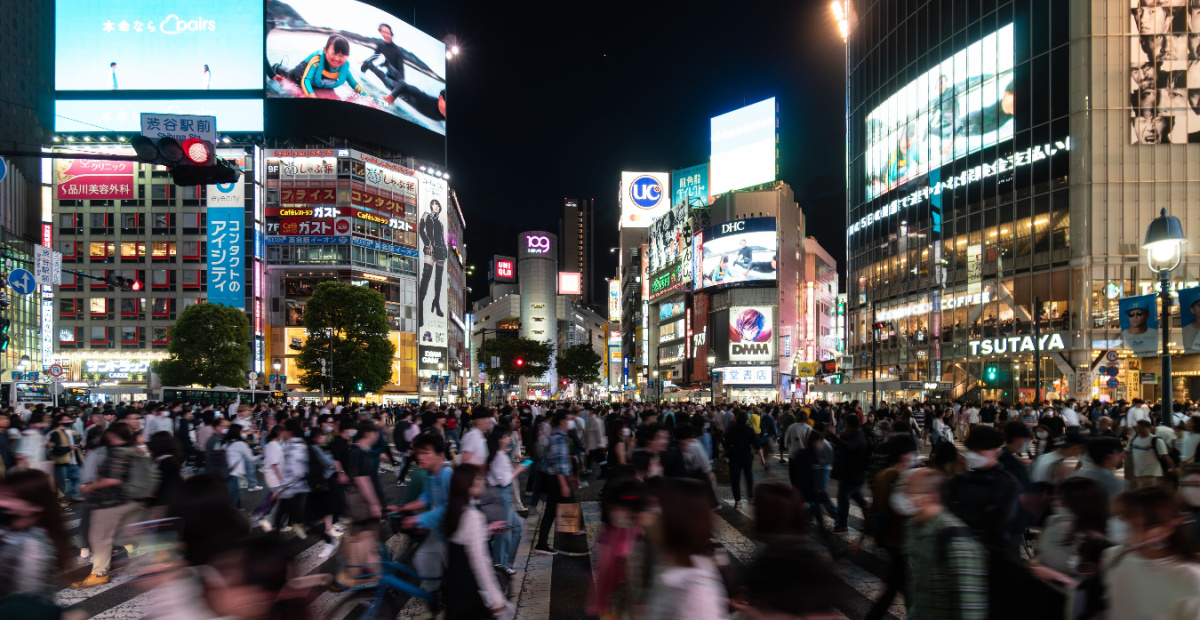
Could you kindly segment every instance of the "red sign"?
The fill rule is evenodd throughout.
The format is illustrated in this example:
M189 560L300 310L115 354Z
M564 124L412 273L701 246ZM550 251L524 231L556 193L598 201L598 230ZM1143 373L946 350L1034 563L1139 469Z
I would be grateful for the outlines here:
M334 188L285 188L280 190L280 204L336 204L336 192Z
M356 206L391 212L403 216L405 212L405 206L404 202L390 198L386 198L364 190L351 190L351 203Z
M279 235L330 235L334 234L334 220L330 219L312 219L300 217L281 217L279 223Z
M332 157L336 152L332 149L267 149L266 157Z
M498 260L496 263L496 278L510 279L514 278L514 268L513 261L507 260Z
M134 191L135 163L130 161L76 160L56 160L57 198L70 200L81 199L97 199L102 200L135 198Z
M338 235L348 235L351 231L351 220L348 218L337 218L334 223L334 232Z

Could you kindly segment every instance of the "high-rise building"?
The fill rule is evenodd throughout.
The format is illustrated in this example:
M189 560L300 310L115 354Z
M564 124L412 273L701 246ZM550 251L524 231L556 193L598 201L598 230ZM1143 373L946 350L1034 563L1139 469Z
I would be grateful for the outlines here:
M594 273L594 235L593 231L594 199L577 199L569 198L564 200L563 215L559 222L559 266L562 271L572 271L580 273L582 278L582 292L580 302L587 305L595 302L593 277Z

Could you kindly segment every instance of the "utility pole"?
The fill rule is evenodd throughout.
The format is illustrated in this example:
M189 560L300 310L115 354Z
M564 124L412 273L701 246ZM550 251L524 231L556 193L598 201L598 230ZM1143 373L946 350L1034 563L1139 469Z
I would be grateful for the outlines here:
M872 351L871 356L872 378L872 409L878 411L877 395L878 397L877 384L878 367L877 362L877 348L879 332L880 329L876 319L876 303L873 299L871 302L872 332Z
M1033 337L1035 345L1035 393L1034 397L1035 409L1041 398L1041 372L1042 354L1040 334L1041 322L1040 324L1041 304L1040 297L1035 297L1034 303L1033 332Z

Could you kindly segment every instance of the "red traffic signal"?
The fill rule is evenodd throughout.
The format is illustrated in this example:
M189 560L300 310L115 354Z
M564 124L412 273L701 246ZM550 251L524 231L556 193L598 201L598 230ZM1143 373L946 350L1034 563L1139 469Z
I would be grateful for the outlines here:
M129 289L132 291L141 291L143 288L143 283L137 280L133 280L129 285Z
M560 383L562 386L566 386L568 385L568 381L565 379L564 379L560 381Z
M209 165L213 163L215 159L215 154L211 144L197 138L188 138L182 144L184 155L188 161L195 165Z
M518 367L523 367L524 363L524 359L518 358L514 360L514 365Z

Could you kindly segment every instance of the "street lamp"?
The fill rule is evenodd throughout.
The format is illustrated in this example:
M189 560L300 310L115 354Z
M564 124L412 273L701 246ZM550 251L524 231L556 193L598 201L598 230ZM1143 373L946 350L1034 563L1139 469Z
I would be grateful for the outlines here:
M21 371L25 371L29 368L31 361L28 355L22 355L18 363L18 367Z
M282 367L282 363L280 358L275 357L277 358L273 358L272 365L273 370L275 371L276 379L275 381L277 389L282 390L282 382L278 375Z
M653 381L655 392L655 403L659 404L661 397L661 390L659 386L658 378L659 372L655 369L652 373Z
M437 379L438 386L439 402L444 402L444 384L443 379L441 374L445 367L445 364L439 361L438 366L438 371L439 371Z
M710 377L710 404L715 405L716 402L715 397L715 375L714 368L716 361L716 356L711 354L707 358L708 369Z
M1147 259L1150 269L1159 276L1161 308L1160 328L1162 339L1161 370L1162 378L1162 395L1161 402L1163 419L1169 419L1173 412L1171 359L1169 345L1171 295L1171 272L1180 265L1182 257L1182 244L1185 238L1180 220L1173 216L1168 216L1164 207L1159 214L1148 226L1142 247L1147 251Z

